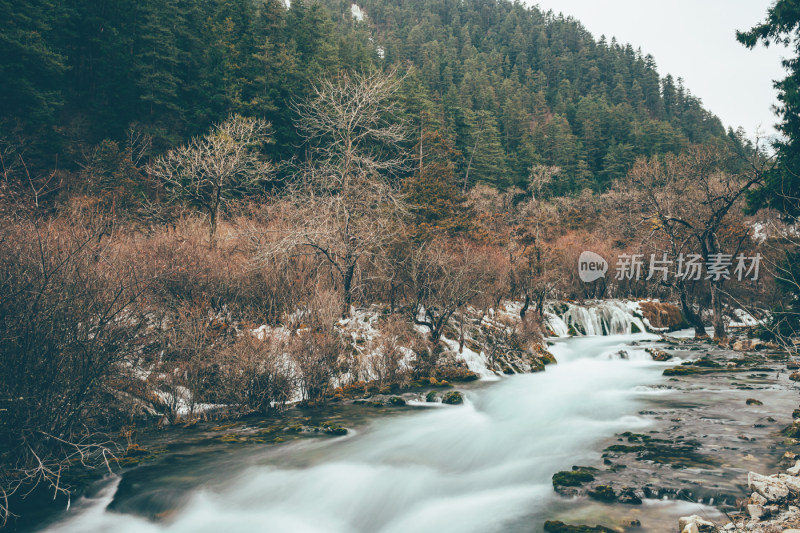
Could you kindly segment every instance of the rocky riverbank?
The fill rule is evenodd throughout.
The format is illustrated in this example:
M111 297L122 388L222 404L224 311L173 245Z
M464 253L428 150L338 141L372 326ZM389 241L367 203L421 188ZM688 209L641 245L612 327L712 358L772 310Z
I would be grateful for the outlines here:
M746 342L737 343L738 351L703 340L665 336L654 342L640 342L628 349L608 354L611 358L641 358L643 354L663 364L664 383L640 390L648 399L649 407L641 411L637 425L609 440L598 463L575 466L552 477L555 491L566 497L592 501L596 517L604 517L603 521L587 516L575 521L568 509L554 517L558 521L593 527L597 524L620 531L635 530L641 513L636 510L664 499L685 501L705 510L698 516L718 528L729 521L726 516L748 511L746 505L759 505L760 500L745 501L752 491L746 485L748 472L774 471L785 458L799 452L800 427L792 425L792 413L797 406L796 382L790 377L796 364L775 348ZM791 526L795 503L786 497L779 511L769 502L751 510L761 513L761 519L782 520L786 527ZM763 531L773 531L772 524L765 522ZM666 531L676 526L671 525L661 524ZM696 520L700 532L706 526ZM753 520L748 514L741 519ZM723 512L710 512L713 507Z

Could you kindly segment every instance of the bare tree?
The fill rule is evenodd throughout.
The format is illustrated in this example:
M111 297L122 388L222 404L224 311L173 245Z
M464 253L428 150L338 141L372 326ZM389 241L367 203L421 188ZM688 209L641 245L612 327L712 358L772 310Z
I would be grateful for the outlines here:
M734 257L748 233L737 235L730 249L723 250L722 230L730 227L731 218L736 211L741 210L745 193L762 181L765 170L771 162L755 149L748 160L735 171L730 170L732 165L731 156L716 148L705 146L694 146L681 155L667 154L662 162L656 158L638 160L625 180L619 182L618 191L623 202L636 218L632 223L641 224L651 241L675 263L684 252L698 254L707 265L713 263L723 252ZM726 337L722 298L726 277L706 275L710 291L713 316L714 337L721 339ZM689 286L685 277L676 276L674 282L664 281L677 289L684 314L699 335L705 334L702 322L690 303Z
M520 311L520 318L524 322L531 305L540 324L543 322L545 300L555 287L556 279L550 268L551 259L548 246L545 240L546 229L557 222L557 212L554 206L544 200L543 193L561 169L534 164L530 172L528 191L531 197L520 204L512 213L511 242L509 248L511 268L510 276L514 297L518 294L523 297L523 305Z
M452 316L480 293L483 285L481 280L476 278L480 270L479 261L472 252L471 247L464 241L454 241L437 240L419 245L413 252L409 269L414 300L411 307L412 318L415 324L429 328L431 344L438 345L445 327Z
M285 249L305 249L317 255L330 265L343 291L343 316L349 314L360 261L377 258L399 228L404 209L403 201L393 184L395 177L406 168L407 157L401 146L406 137L406 130L396 117L398 109L394 100L400 81L395 72L343 75L322 81L313 89L311 98L294 106L298 114L297 127L306 140L308 157L300 172L300 178L288 200L293 203L292 215L281 246Z
M209 246L214 247L218 221L221 209L227 200L262 183L272 175L272 166L261 157L257 150L264 144L270 141L271 126L263 120L234 115L225 121L213 126L210 132L200 137L195 137L186 145L170 151L155 160L149 167L150 173L164 184L172 198L183 201L205 212L209 220Z

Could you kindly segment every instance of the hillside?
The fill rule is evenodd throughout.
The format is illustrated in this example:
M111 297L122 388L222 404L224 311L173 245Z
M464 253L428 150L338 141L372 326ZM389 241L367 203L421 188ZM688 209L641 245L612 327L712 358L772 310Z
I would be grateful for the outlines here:
M403 87L403 108L415 131L434 130L444 135L458 151L456 180L463 186L483 181L501 188L513 185L525 186L532 163L558 166L562 170L553 187L556 193L572 193L587 187L600 190L625 173L637 156L679 151L690 144L728 138L719 120L677 79L659 77L653 57L614 40L595 39L577 21L505 1L401 1L367 0L355 7L349 1L293 2L288 10L280 0L168 0L106 2L83 0L66 5L48 0L35 0L22 3L4 3L6 26L0 33L3 86L0 90L0 141L6 154L24 151L28 167L42 171L59 166L64 191L87 192L74 174L85 161L85 153L106 139L124 145L132 131L148 134L154 139L145 156L154 156L234 113L267 119L275 129L275 142L266 149L273 160L285 160L296 154L300 142L293 127L290 103L306 97L314 80L337 71L397 67L409 71Z

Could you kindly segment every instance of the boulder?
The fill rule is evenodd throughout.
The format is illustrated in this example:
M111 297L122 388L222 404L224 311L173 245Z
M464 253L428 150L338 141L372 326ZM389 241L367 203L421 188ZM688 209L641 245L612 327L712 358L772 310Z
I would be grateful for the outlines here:
M800 381L800 372L797 372L797 371L790 374L789 379L793 381Z
M695 523L690 523L680 532L683 533L699 533L699 529Z
M764 515L764 509L761 505L749 504L747 507L747 512L751 519L756 520L760 520Z
M800 478L794 475L780 474L777 477L790 491L796 494L800 493Z
M750 398L746 400L746 405L754 405L758 406L763 405L763 402L757 399L751 398Z
M778 479L761 475L753 472L748 473L748 487L753 491L761 495L770 503L779 503L785 501L789 494L789 490L785 484Z
M765 505L768 503L766 498L758 493L754 492L751 496L749 502L751 504L761 506Z
M613 488L609 485L599 485L594 487L586 493L588 496L594 499L606 502L612 502L616 500L617 496Z
M787 469L787 473L791 475L796 476L800 475L800 461L797 461L794 466L791 467Z
M681 532L686 532L688 527L693 525L696 528L688 531L707 532L715 531L716 527L712 522L708 521L697 515L693 515L686 517L681 517L679 520L679 528Z
M651 356L654 361L663 362L668 361L673 358L670 354L662 350L655 348L647 348L646 350Z
M450 405L457 405L463 403L463 397L461 393L457 391L451 391L444 395L443 400L442 398L442 403Z

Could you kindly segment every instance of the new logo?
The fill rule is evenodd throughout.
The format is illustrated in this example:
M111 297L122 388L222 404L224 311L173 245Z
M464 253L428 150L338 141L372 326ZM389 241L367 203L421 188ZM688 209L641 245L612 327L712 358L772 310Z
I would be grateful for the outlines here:
M585 251L581 253L578 262L579 272L579 276L582 281L586 283L592 282L604 276L608 269L608 264L602 256L590 251Z

